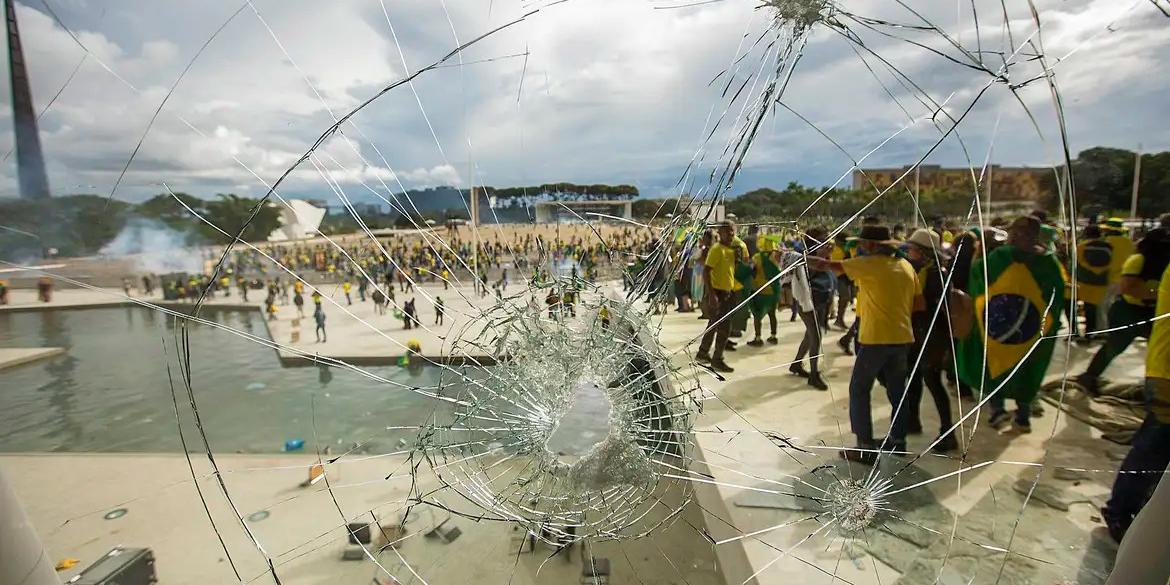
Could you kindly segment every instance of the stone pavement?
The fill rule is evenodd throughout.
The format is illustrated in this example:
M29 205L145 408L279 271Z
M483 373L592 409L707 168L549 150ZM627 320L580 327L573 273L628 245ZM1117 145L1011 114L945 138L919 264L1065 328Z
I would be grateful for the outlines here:
M893 477L896 488L926 482L889 499L891 510L861 535L843 535L832 526L810 537L823 525L811 517L824 512L786 495L793 486L819 486L836 477L864 478L869 468L841 464L835 448L850 444L846 388L853 362L833 344L840 332L828 335L821 366L831 390L820 393L786 371L804 327L782 315L779 346L746 347L727 356L736 371L722 380L690 363L691 345L704 326L692 314L670 313L660 318L660 340L684 375L698 375L709 393L696 426L696 470L710 474L709 481L697 475L703 524L720 554L734 546L746 556L746 567L720 566L729 581L739 583L758 571L758 583L829 581L832 574L849 583L916 583L956 582L960 574L976 583L995 583L1002 571L1003 583L1102 582L1113 552L1095 511L1111 484L1123 446L1101 440L1101 431L1051 408L1033 422L1034 433L1012 438L986 428L985 412L969 418L961 428L965 457L928 455L918 460L884 457L878 477ZM327 304L329 342L314 343L308 314L302 322L298 350L337 357L393 359L410 338L420 340L425 356L448 345L480 302L428 285L414 293L425 329L406 331L390 315L374 316L372 302L346 304L339 286L328 294L340 307ZM42 469L32 485L17 486L35 518L72 497L73 491L53 492L37 488L57 482L71 468L97 475L106 466L128 476L156 474L154 460L171 456L122 456L118 463L106 456L53 456L3 461L21 470ZM159 510L182 510L182 515L168 519L169 534L202 532L188 545L200 548L200 555L214 553L202 508L189 488ZM1117 360L1106 375L1119 384L1135 384L1143 372L1144 344L1138 343ZM121 292L57 291L52 307L124 302ZM1067 357L1069 373L1081 372L1091 348L1059 346L1049 377L1061 379ZM930 397L923 397L922 414L927 433L910 439L910 449L918 453L927 448L937 423ZM295 484L305 465L303 460L286 479L246 489L296 495ZM270 328L279 343L291 340L291 306L282 306ZM451 322L435 329L429 298L440 295L447 301ZM888 425L889 409L879 389L874 389L875 426ZM102 509L126 490L111 477L104 501L85 502ZM13 310L34 305L31 291L15 290ZM156 473L180 481L186 463L178 458L177 470ZM79 528L66 547L84 542L87 530ZM775 436L783 436L807 452L783 446ZM52 521L37 522L41 530L60 530ZM963 399L954 408L970 411L972 402ZM1025 509L1021 491L1033 493ZM213 306L241 307L218 299ZM97 539L93 553L110 541ZM1003 530L1020 525L1019 534Z
M193 472L182 454L32 454L0 456L0 462L54 563L69 557L81 562L58 575L66 581L115 546L153 548L160 584L272 583L264 556L250 540L254 536L275 566L281 582L291 584L330 583L391 583L387 571L404 584L502 583L559 585L580 582L583 566L581 544L551 558L556 549L543 543L519 553L519 533L508 522L476 521L429 506L408 506L407 495L412 486L426 494L440 485L424 463L414 476L403 456L352 457L326 467L329 481L303 487L317 458L311 455L220 455L215 457L235 511L228 504L205 456L192 454ZM609 560L613 583L688 583L692 585L724 585L711 547L698 530L703 522L697 507L692 505L653 538L590 544L589 555ZM376 527L370 550L386 573L369 559L341 560L349 539L345 524L377 521L384 526L399 524L406 515L405 530L396 548L377 551L385 541ZM458 528L462 535L448 544L428 533L442 522L445 529ZM472 510L455 494L439 495L446 505L466 513ZM122 516L106 520L107 514L124 509Z
M760 583L810 582L812 576L833 574L852 584L902 584L945 583L1102 583L1115 550L1097 516L1125 447L1101 439L1101 431L1048 407L1042 417L1033 419L1033 434L1012 438L987 428L985 411L967 420L961 430L966 457L927 455L920 459L884 457L877 477L892 478L896 488L931 481L893 497L873 528L847 538L832 528L806 541L823 524L807 518L826 511L807 500L771 493L822 487L842 477L864 478L871 468L846 464L837 457L837 448L854 444L849 429L847 387L853 361L834 344L841 332L827 334L821 368L831 389L819 392L786 371L804 330L799 321L790 323L785 312L779 328L780 345L752 348L740 343L739 350L726 356L734 371L723 381L690 363L698 342L686 348L704 327L694 314L671 313L661 318L661 341L668 350L678 350L673 362L685 372L696 372L710 393L694 435L730 516L733 528L715 529L714 539L740 537ZM1117 360L1107 373L1114 381L1135 383L1144 373L1144 345L1135 346ZM909 449L920 454L932 441L939 423L929 394L921 405L924 435L911 437ZM1049 378L1061 379L1067 354L1071 374L1082 372L1092 348L1072 347L1071 352L1058 349ZM874 387L874 428L888 427L890 409L880 387ZM775 432L811 453L801 453L766 435ZM1016 483L1025 492L1039 479L1026 508ZM964 412L972 410L971 400L959 401ZM1024 527L1012 538L1012 527Z

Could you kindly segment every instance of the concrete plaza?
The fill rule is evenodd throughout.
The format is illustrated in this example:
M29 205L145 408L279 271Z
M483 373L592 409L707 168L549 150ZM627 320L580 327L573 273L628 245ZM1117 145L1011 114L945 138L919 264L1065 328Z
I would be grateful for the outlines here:
M819 392L786 371L804 329L782 313L778 345L753 348L743 345L727 358L736 371L722 380L690 362L702 325L693 314L671 313L653 318L662 344L683 376L699 376L706 393L693 435L695 501L661 534L620 544L598 544L593 554L614 561L614 583L735 583L842 582L859 584L1103 582L1114 552L1095 511L1106 496L1124 446L1103 440L1101 431L1048 405L1029 435L1009 437L986 427L985 411L968 416L958 431L967 450L942 456L884 457L875 475L907 489L889 499L890 514L861 533L841 534L822 513L791 494L834 477L865 478L871 468L842 464L836 449L850 444L846 385L854 362L827 339L821 366L831 389ZM185 458L178 454L72 454L7 454L0 459L54 559L73 557L87 563L117 544L154 547L165 582L218 582L236 579L210 526ZM392 477L404 465L400 456L361 458L333 467L341 514L323 486L299 487L315 458L311 456L217 456L241 516L264 510L269 517L249 524L288 582L368 582L382 573L372 561L340 561L346 535L342 520L378 509L379 521L402 507L410 480ZM440 357L471 318L495 299L479 299L469 289L445 291L439 286L426 285L397 299L416 297L424 328L407 331L390 315L376 315L371 301L347 303L339 287L328 290L328 343L315 343L308 314L300 323L300 340L292 342L292 305L281 306L268 327L284 361L299 355L322 355L355 362L390 363L411 339L421 342L424 355ZM419 517L399 555L386 551L378 559L405 583L413 577L407 563L428 583L470 582L571 583L580 577L581 560L541 562L553 551L515 556L508 525L460 521L463 537L450 545L422 535L436 522ZM267 579L263 559L224 500L204 456L192 459L213 516L244 582ZM121 291L60 290L49 305L37 304L30 291L14 290L13 303L0 311L97 306L126 303ZM1108 373L1116 384L1137 383L1143 372L1144 343L1138 343L1115 362ZM1049 375L1053 380L1081 370L1091 349L1060 344ZM938 425L929 396L922 403L924 434L911 438L910 450L922 454ZM877 429L888 425L889 407L876 387L873 410ZM447 320L437 328L429 300L441 295L448 304ZM208 306L255 311L234 297L214 299ZM956 416L971 413L973 403L963 398L954 405ZM121 518L105 521L101 515L121 507L130 512ZM1071 404L1088 400L1070 387L1064 398ZM421 472L413 477L423 485L435 479Z

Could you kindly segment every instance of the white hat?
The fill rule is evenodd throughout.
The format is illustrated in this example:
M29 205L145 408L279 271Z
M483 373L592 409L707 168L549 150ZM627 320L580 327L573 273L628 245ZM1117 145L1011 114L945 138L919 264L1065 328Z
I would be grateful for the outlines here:
M941 237L934 231L927 229L917 229L905 241L919 246L927 250L942 250L942 244Z

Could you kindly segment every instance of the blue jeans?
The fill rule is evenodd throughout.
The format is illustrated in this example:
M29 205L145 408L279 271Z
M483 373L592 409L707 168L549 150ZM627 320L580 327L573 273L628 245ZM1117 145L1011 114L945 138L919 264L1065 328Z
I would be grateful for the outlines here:
M1031 402L1016 400L1017 410L1014 419L1016 426L1026 427L1030 426ZM1006 411L1006 399L1003 395L1003 388L994 393L988 401L991 418Z
M1102 512L1110 520L1127 528L1158 484L1170 461L1170 423L1159 420L1148 407L1144 422L1133 437L1131 448L1121 465L1113 486L1111 495ZM1147 378L1147 405L1153 398L1153 378Z
M871 399L871 391L875 380L880 380L886 388L887 397L895 412L888 437L890 443L904 444L907 430L906 424L910 408L908 404L899 409L906 391L907 357L911 344L882 345L868 344L859 344L849 387L849 405L851 429L856 436L859 446L874 445Z

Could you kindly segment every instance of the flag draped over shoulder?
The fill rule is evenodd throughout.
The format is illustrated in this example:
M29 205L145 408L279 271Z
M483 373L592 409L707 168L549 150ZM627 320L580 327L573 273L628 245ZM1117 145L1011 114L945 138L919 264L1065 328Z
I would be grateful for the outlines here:
M758 252L753 258L753 287L756 291L750 302L750 309L754 315L761 316L767 313L777 305L781 285L778 277L781 268L773 261L770 252Z
M974 301L975 325L967 338L959 342L959 377L965 384L990 392L998 388L1002 396L1022 401L1031 401L1038 391L1050 363L1056 340L1051 337L1059 328L1064 301L1064 283L1059 262L1050 254L1030 254L1006 244L987 255L986 260L976 259L971 266L969 293Z

